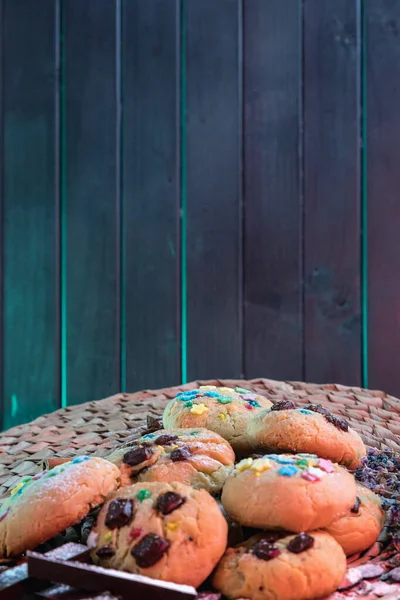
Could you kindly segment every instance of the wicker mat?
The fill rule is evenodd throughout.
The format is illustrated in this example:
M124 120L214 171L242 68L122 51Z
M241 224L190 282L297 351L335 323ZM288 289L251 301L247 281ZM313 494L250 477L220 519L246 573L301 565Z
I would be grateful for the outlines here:
M38 418L30 423L18 426L0 434L0 498L4 497L24 476L33 475L40 470L43 459L53 463L60 459L80 454L94 454L105 456L117 445L139 434L148 416L159 417L168 401L180 391L193 389L201 385L221 385L229 387L245 387L274 400L285 398L301 403L318 403L324 405L333 413L345 417L353 428L359 432L367 446L379 449L400 452L400 400L383 392L333 384L321 385L296 382L281 382L265 379L256 379L251 381L235 380L196 381L185 385L157 390L147 390L131 394L120 394L101 400L68 407ZM376 580L377 570L373 565L386 570L400 565L400 556L393 549L385 550L380 546L368 556L357 558L350 576L360 581L356 587L349 581L350 592L337 592L332 598L338 600L347 597L370 599L380 598L400 600L400 584ZM365 562L363 573L358 565ZM365 569L368 565L370 575Z

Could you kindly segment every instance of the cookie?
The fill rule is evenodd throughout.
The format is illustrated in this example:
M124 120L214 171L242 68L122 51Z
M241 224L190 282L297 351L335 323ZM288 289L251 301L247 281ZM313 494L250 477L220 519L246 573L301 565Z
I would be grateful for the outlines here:
M97 523L88 537L88 544L92 549L92 559L97 564L180 584L185 584L197 587L208 577L226 549L228 526L216 502L207 491L194 489L178 482L172 483L152 482L154 483L139 483L123 488L112 494L100 511Z
M271 454L257 459L245 459L238 463L224 485L221 501L225 509L234 520L245 526L267 529L280 529L296 532L327 527L339 516L351 509L356 500L356 485L354 477L344 469L328 460L307 454L290 455L286 454L278 455Z
M272 533L267 532L253 537L246 542L226 551L213 576L213 586L229 599L245 598L251 600L309 600L328 595L336 590L346 572L346 558L340 546L328 533L317 531L295 535L284 534L280 539Z
M366 550L376 542L383 527L385 519L385 514L382 508L380 498L370 490L357 482L357 498L355 503L351 509L343 516L334 521L326 530L341 546L347 556Z
M11 496L4 501L0 509L0 556L5 557L18 555L50 539L81 520L92 508L101 504L108 495L118 487L120 475L119 469L108 461L98 457L77 457L73 460L38 474L33 477L25 477L11 492Z
M217 433L229 442L236 452L247 452L250 448L247 438L247 424L250 416L257 413L263 408L272 407L272 402L265 398L242 388L231 388L211 386L202 386L198 389L181 393L167 404L163 416L163 423L165 428L183 428L204 427Z
M356 431L350 428L346 420L331 414L328 410L320 405L312 404L297 408L291 400L285 400L276 403L269 409L263 410L250 418L248 425L248 431L249 441L253 448L260 448L270 451L281 451L314 453L321 457L326 458L344 465L350 469L355 469L361 464L361 460L366 454L366 449L362 440Z
M135 482L152 482L156 481L171 482L176 481L190 485L198 490L202 488L212 493L218 492L222 487L226 478L233 468L235 457L233 450L227 441L214 432L199 428L189 429L161 430L144 436L136 441L129 448L125 446L114 451L108 458L121 469L121 485L130 485Z

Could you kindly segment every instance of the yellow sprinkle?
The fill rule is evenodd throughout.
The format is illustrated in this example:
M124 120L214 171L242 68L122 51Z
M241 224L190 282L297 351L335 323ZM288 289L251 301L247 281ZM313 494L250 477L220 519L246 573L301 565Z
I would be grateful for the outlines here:
M230 388L225 387L221 387L217 389L220 390L218 391L225 393L233 393L231 392L235 391Z
M210 386L201 386L198 388L202 391L211 391L217 389L216 386L212 386L208 385Z
M24 488L24 484L25 483L21 482L16 487L12 489L10 493L11 495L12 496L18 492L23 486Z
M178 526L178 522L171 521L167 523L166 524L166 528L167 530L172 532L177 530Z
M261 473L260 472L256 472L255 475L256 477L260 477Z
M252 458L248 458L243 460L236 465L236 470L240 471L240 472L250 468L253 463L253 459Z
M201 404L195 405L193 405L193 406L190 410L191 413L197 415L201 415L209 410L202 402Z
M179 447L177 445L173 445L169 448L171 448L171 450L177 449Z
M112 537L112 533L110 532L108 532L104 537L104 541L107 542L111 541Z
M267 459L258 459L253 462L251 469L252 470L257 472L260 473L266 470L269 470L271 467L270 461Z
M227 417L228 416L224 413L219 413L218 418L222 420L226 419Z
M165 451L164 450L163 446L157 445L157 448L161 450L161 451Z

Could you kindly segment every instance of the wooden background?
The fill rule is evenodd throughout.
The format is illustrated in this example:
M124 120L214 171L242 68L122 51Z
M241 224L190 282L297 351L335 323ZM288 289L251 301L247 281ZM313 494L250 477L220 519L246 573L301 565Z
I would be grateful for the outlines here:
M63 406L127 390L162 387L196 378L266 377L364 385L400 394L400 109L400 0L0 0L1 258L1 388L3 429Z

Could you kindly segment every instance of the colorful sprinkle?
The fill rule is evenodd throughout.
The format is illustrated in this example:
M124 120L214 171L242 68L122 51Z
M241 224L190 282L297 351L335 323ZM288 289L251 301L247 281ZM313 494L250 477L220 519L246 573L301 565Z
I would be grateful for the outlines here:
M236 387L235 390L235 392L242 394L249 394L249 390L243 389L245 388Z
M206 397L213 397L217 398L219 397L219 393L214 391L206 391L203 395Z
M129 540L131 541L138 538L142 534L143 530L139 528L133 528L129 534Z
M301 459L297 460L296 464L299 468L304 469L304 468L308 468L309 464L309 461L306 459Z
M261 405L255 400L250 400L252 399L248 400L248 404L252 406L252 407L261 408Z
M242 398L247 401L256 401L257 395L252 393L247 393L243 395L242 394Z
M186 402L185 403L185 407L191 408L193 406L193 402L192 401L188 401Z
M302 472L301 477L306 480L312 482L320 481L320 478L314 475L308 470Z
M16 487L11 490L10 495L13 496L19 492L24 486L25 484L22 482L20 482Z
M335 472L335 468L332 462L331 461L326 459L320 458L318 461L318 465L320 468L321 469L326 472L329 473Z
M94 548L96 547L99 536L97 532L91 531L87 539L87 546L90 548Z
M319 478L320 479L326 475L326 473L320 469L315 467L310 466L308 470L311 474Z
M260 458L261 459L256 459L251 466L251 470L258 472L258 473L271 469L271 464L269 460L268 459Z
M79 456L73 459L71 464L76 464L89 460L89 457L87 456Z
M310 411L305 409L300 409L299 412L303 414L309 415L314 414Z
M220 392L227 393L232 393L233 390L230 388L224 387L220 387L219 390Z
M156 435L154 434L149 433L151 434L147 434L141 437L145 438L143 439L151 439Z
M112 532L107 532L109 533L106 533L104 537L104 541L107 542L111 541L111 540L113 536Z
M200 386L199 390L202 391L208 391L215 390L218 388L215 386L210 385L208 386Z
M228 404L233 402L233 400L231 397L227 396L219 396L217 399L218 402L222 404Z
M248 403L248 404L245 405L245 408L249 410L252 410L253 408L253 406L252 405Z
M148 490L144 489L138 492L137 496L136 496L139 501L142 502L145 500L150 498L151 497L151 493Z
M295 475L298 471L298 470L295 466L291 465L289 465L287 466L281 467L279 470L279 474L285 476L291 477Z
M165 528L168 529L166 530L172 532L177 530L179 525L179 523L174 521L170 521L165 524Z
M10 508L7 508L0 516L0 522L4 520L8 514L10 510Z
M221 420L225 420L227 417L228 416L224 413L219 413L218 418Z
M209 410L202 402L201 404L195 405L190 409L190 412L193 414L197 415L201 415Z
M279 463L279 464L290 465L294 463L295 461L295 459L291 457L280 456L278 455L275 459L275 461Z
M249 468L250 468L253 463L253 459L251 458L248 458L244 459L236 465L236 471L237 469L240 473L241 472Z

